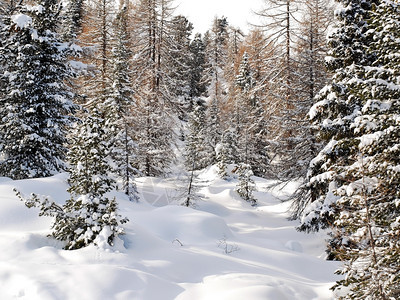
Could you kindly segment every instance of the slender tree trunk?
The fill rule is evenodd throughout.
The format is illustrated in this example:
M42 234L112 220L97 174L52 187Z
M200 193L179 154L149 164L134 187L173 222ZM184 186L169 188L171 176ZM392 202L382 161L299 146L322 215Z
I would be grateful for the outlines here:
M107 36L107 11L106 1L108 0L102 0L102 30L102 35L101 54L102 63L101 61L102 84L102 89L104 94L105 94L106 86L107 66L107 49L108 45Z
M124 131L125 137L125 186L125 194L128 195L129 195L129 185L130 181L129 164L129 154L128 135L128 128L126 122L126 120L124 120L125 122L124 127L125 125L125 133Z
M185 204L185 206L189 207L190 205L190 204L192 189L194 175L195 161L195 156L193 156L192 167L191 173L189 181L188 192L187 198Z
M286 5L286 66L287 70L286 79L287 88L286 95L286 102L288 110L292 106L290 105L291 95L291 67L290 54L291 56L290 49L290 0L287 0Z

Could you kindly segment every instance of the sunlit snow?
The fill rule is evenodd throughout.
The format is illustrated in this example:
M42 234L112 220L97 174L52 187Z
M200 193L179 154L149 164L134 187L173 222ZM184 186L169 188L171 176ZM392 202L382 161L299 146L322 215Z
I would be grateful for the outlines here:
M197 202L196 209L176 205L178 195L177 182L184 180L184 175L169 180L148 177L136 179L141 198L139 203L130 202L121 193L114 193L118 200L121 214L131 220L125 226L126 234L116 241L115 247L107 247L105 242L101 247L92 246L72 251L62 250L62 244L48 237L51 219L38 216L37 209L27 209L11 189L16 188L26 195L32 192L48 196L60 204L69 198L65 174L43 179L13 181L7 178L0 178L0 299L26 299L33 300L74 299L165 300L230 299L313 300L334 299L329 289L338 278L334 273L339 263L324 260L324 240L326 236L322 233L309 235L295 231L296 222L287 220L289 203L278 200L290 193L294 186L290 184L282 190L267 190L270 182L256 177L258 206L254 207L240 199L234 190L237 182L234 178L227 182L216 177L216 169L212 167L197 175L197 182L204 200Z

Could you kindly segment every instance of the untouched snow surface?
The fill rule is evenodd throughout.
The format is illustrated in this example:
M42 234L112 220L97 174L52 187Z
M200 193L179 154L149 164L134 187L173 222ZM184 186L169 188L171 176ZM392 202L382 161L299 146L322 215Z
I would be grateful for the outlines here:
M258 206L253 207L241 200L234 191L236 180L226 181L217 178L212 167L198 175L199 193L205 198L197 203L196 209L175 205L180 192L176 190L177 183L183 179L138 178L137 182L141 198L141 203L131 203L121 194L116 193L121 214L131 220L125 225L126 233L111 249L101 249L93 246L73 251L62 250L62 244L46 236L50 231L51 218L38 217L38 209L27 209L16 197L11 189L15 187L27 195L32 192L49 196L61 204L68 198L66 176L62 174L49 178L15 181L0 177L0 299L27 299L31 300L64 299L104 300L113 299L166 300L170 299L187 300L209 299L290 300L334 299L329 289L338 278L333 272L339 267L337 263L324 261L324 233L306 235L295 231L296 222L287 221L288 202L281 203L277 197L282 197L294 187L287 186L284 191L267 191L269 182L256 177Z

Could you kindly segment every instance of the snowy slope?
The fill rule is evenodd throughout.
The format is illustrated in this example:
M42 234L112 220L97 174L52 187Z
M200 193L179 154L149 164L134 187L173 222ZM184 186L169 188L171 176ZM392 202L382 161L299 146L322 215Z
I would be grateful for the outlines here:
M267 192L268 181L256 179L259 206L255 208L242 201L234 191L236 181L224 181L216 178L214 169L210 168L198 175L199 193L204 194L204 200L198 202L196 210L172 204L177 198L176 184L172 179L139 178L137 182L141 196L141 203L130 203L123 195L117 194L122 215L132 220L125 225L126 233L113 249L100 249L93 247L72 251L62 250L59 243L47 237L51 222L51 218L39 218L37 209L28 209L17 199L11 189L15 187L25 194L33 192L50 196L60 204L68 198L65 173L50 178L15 181L0 177L0 299L86 299L141 299L145 300L250 299L294 300L333 299L329 288L337 278L333 273L339 264L324 260L324 234L307 235L295 231L296 222L286 221L288 203L281 203L276 197L284 192Z

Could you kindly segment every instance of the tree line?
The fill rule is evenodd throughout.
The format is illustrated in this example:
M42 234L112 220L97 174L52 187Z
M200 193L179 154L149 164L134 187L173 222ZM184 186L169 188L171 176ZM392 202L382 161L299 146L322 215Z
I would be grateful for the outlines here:
M206 34L193 34L193 26L186 17L174 14L172 0L113 1L99 0L86 1L72 0L65 3L55 0L36 1L1 1L1 10L1 103L3 108L0 129L2 158L0 162L0 174L15 179L43 177L67 170L71 173L70 181L86 187L76 195L94 193L94 179L107 182L116 179L122 182L120 187L133 200L138 197L134 181L135 176L166 176L176 159L174 143L179 139L185 142L184 156L187 170L198 170L217 163L221 177L227 177L227 165L236 164L240 170L264 177L273 176L285 180L301 178L316 143L310 143L312 133L306 121L306 115L315 91L325 82L326 72L322 62L325 51L324 33L330 21L326 9L321 9L322 2L288 3L284 1L275 3L276 7L289 9L281 15L270 14L275 8L261 11L267 25L258 26L245 35L240 28L231 27L225 17L216 18ZM293 11L302 9L300 21L293 16ZM293 157L297 155L303 159L300 163ZM99 174L114 174L110 178Z

